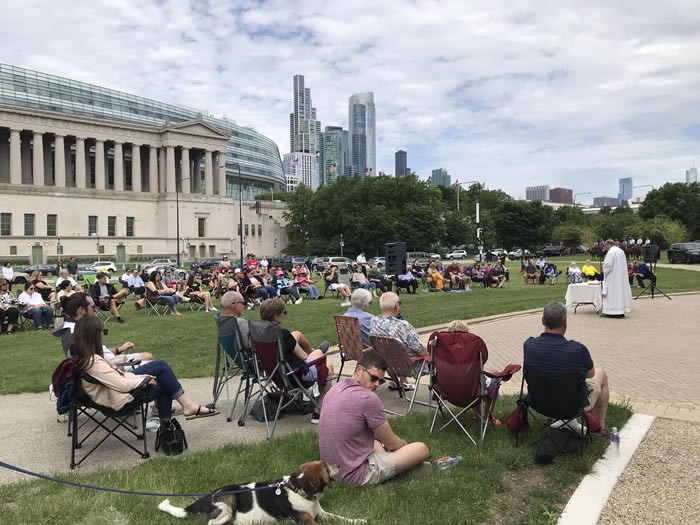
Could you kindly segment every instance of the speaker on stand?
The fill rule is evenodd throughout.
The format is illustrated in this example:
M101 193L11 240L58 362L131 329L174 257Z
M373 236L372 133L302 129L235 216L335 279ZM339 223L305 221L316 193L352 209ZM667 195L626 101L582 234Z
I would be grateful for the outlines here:
M385 243L385 251L386 271L387 275L394 275L405 274L406 270L406 244L402 242Z

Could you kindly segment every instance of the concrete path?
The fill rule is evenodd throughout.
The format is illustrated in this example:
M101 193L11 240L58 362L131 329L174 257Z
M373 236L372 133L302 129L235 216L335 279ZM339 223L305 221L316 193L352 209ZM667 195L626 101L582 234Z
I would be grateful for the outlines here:
M700 391L697 313L700 309L700 294L675 295L671 301L658 296L654 299L643 298L633 302L633 314L624 320L597 317L591 307L581 307L575 315L570 311L567 336L587 344L596 366L607 369L613 398L619 401L628 401L635 411L677 420L669 424L684 435L689 427L696 436L700 414ZM68 470L70 449L65 422L56 422L55 409L47 394L2 395L3 424L0 428L1 460L41 473L64 472ZM490 352L488 367L498 368L510 363L522 363L522 343L527 337L541 333L541 310L470 321L471 330L485 339ZM234 442L255 442L265 438L264 425L251 420L243 427L227 422L223 416L184 422L191 452ZM142 460L118 447L106 444L80 467L80 472L91 472L105 468L116 469L134 466ZM696 463L700 453L700 440L695 439L658 460L665 463L676 462L677 468L663 470L671 478L655 482L657 488L663 485L672 491L677 482L673 476L689 474L689 457ZM201 402L211 401L211 378L184 380L185 389ZM299 429L313 429L308 416L286 416L279 423L276 435L283 435ZM608 522L617 522L619 501L626 502L627 496L613 498L603 517ZM379 393L388 408L404 408L404 403L384 387ZM28 480L26 476L0 468L0 484ZM642 485L648 484L643 474L637 475L634 457L625 473L625 485L634 478ZM519 373L511 382L504 385L504 392L519 392L521 377ZM655 426L645 442L654 443L657 435ZM695 426L679 426L678 420L694 422ZM428 327L422 330L426 334L440 327ZM330 359L339 365L339 357L335 353ZM156 434L149 434L151 448ZM647 468L646 460L642 459L642 472ZM664 435L669 432L664 426L659 432ZM225 400L217 406L225 411ZM637 518L636 522L652 522ZM690 268L700 270L700 264ZM681 524L686 520L672 520Z

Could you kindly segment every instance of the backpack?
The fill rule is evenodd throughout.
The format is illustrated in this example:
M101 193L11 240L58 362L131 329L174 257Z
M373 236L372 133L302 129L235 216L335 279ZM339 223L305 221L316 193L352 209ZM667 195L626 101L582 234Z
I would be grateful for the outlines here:
M184 431L176 419L172 418L169 422L161 422L156 435L155 450L158 451L162 448L162 452L167 455L178 455L183 453L188 447Z
M78 369L76 360L72 358L66 358L57 366L52 375L52 383L53 391L57 399L56 407L58 414L64 414L69 411L73 400L76 387L76 382L78 378Z

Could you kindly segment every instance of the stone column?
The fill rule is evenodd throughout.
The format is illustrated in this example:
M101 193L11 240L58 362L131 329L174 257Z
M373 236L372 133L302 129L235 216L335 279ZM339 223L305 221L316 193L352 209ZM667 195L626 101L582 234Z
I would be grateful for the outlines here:
M148 178L149 184L149 192L158 192L158 170L157 149L153 146L149 146L149 174Z
M213 181L212 158L212 151L206 150L205 153L205 195L213 195Z
M82 189L86 189L86 166L85 143L85 138L76 137L76 151L75 155L76 161L76 188Z
M55 184L56 188L66 188L66 174L65 151L64 136L56 135L55 138L54 154L55 158Z
M114 151L114 190L122 192L124 189L124 166L123 147L122 143L115 142Z
M192 182L191 178L190 163L189 149L185 147L182 148L181 165L181 193L185 193L189 194Z
M167 165L166 166L166 193L176 193L176 179L175 156L175 151L174 146L168 145L166 148Z
M141 185L141 164L140 145L136 144L132 144L132 162L131 166L132 176L132 191L139 194L142 190Z
M20 130L10 129L10 183L14 185L20 185L22 181L21 146L21 141Z
M95 190L105 190L106 186L105 152L105 145L104 140L96 139L95 144Z
M162 146L159 150L159 161L158 172L159 176L158 191L160 193L166 193L166 150Z
M226 179L225 158L225 154L222 152L217 152L218 188L218 195L224 197L227 195L226 190Z
M33 143L32 147L33 153L33 185L35 186L44 185L44 162L43 139L43 133L38 132L34 132L33 137Z

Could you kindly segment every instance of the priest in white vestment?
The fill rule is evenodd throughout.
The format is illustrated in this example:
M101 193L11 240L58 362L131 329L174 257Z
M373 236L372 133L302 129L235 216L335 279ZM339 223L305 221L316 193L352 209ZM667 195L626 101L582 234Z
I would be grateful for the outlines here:
M610 239L605 242L605 249L606 253L603 265L603 269L604 279L602 285L602 293L603 299L602 310L602 314L607 316L624 317L624 314L630 312L632 297L631 289L629 284L627 260L624 251L615 245L614 241Z

